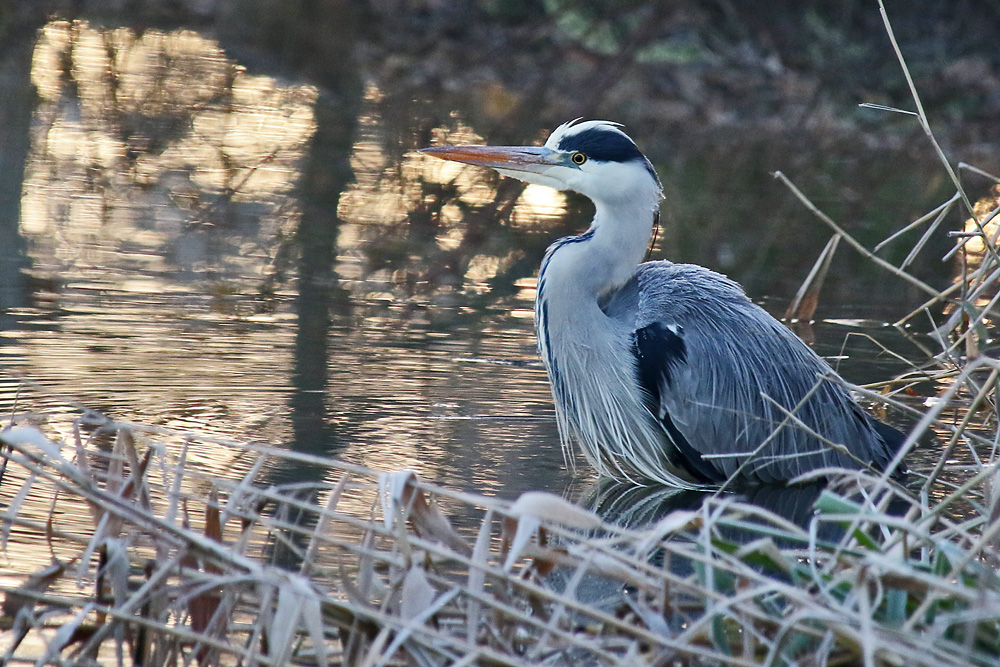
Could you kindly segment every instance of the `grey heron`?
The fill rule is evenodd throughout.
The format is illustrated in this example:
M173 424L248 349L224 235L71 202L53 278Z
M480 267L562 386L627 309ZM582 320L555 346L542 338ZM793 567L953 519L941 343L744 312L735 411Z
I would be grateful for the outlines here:
M796 335L748 298L739 284L702 266L659 261L643 262L662 196L662 186L652 165L616 122L575 120L557 127L542 146L439 146L421 152L447 160L488 167L518 180L581 193L593 201L596 216L584 234L557 239L547 250L538 273L535 312L538 346L552 388L560 437L565 449L576 441L591 464L602 474L687 488L715 485L731 479L760 483L782 483L820 467L887 467L904 435L867 414L839 381L832 368Z

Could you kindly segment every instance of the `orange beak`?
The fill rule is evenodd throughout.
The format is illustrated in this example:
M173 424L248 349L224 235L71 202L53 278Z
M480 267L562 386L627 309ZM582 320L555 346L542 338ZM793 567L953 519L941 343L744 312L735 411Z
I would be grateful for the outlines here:
M442 146L419 149L421 153L447 160L502 170L506 172L518 172L539 173L559 164L554 151L544 147L518 146Z

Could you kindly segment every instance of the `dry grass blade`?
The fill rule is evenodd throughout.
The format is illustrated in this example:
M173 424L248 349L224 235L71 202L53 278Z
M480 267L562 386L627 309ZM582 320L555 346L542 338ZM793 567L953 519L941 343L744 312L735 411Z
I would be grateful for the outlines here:
M874 252L878 252L883 248L904 234L934 217L946 215L953 205L962 198L957 192L949 200L892 234L874 247Z
M977 167L960 161L956 167L960 170L966 170L992 180L996 183L1000 183L1000 176L995 175Z
M488 510L483 518L479 529L471 558L467 587L471 595L468 603L467 618L466 638L469 643L475 643L479 631L481 605L478 597L483 594L488 562L489 550L494 515L492 510Z
M6 551L10 532L13 527L15 519L19 513L21 507L27 498L31 490L35 480L35 474L30 474L22 485L16 496L12 500L4 513L4 517L2 527L0 530L0 550Z
M829 240L804 281L785 313L786 318L792 320L811 321L819 302L819 294L821 290L840 239L840 235L835 235Z
M922 128L932 144L942 163L966 206L967 210L971 212L973 207L965 193L960 180L933 134L920 97L908 67L896 40L883 0L879 0L879 7L882 20L894 51L896 55L917 109L916 114Z
M951 210L951 203L937 214L933 221L923 233L918 241L913 247L910 252L900 265L900 269L905 270L915 259L931 238Z
M226 480L186 465L188 446L231 446L131 424L137 456L124 456L126 465L145 471L138 493L125 494L127 475L114 494L60 457L47 437L11 446L8 474L34 479L33 488L60 488L63 502L90 503L118 521L130 541L104 539L108 600L80 593L68 598L51 594L72 576L64 571L39 572L37 583L20 587L20 609L44 603L73 612L59 621L76 627L48 640L33 658L67 656L70 642L88 632L89 640L71 656L112 654L121 640L126 652L156 666L177 661L229 664L391 664L405 659L419 664L464 663L527 665L564 655L592 664L692 662L750 666L767 660L792 661L817 651L843 662L892 654L913 662L931 656L942 664L1000 660L1000 641L988 633L1000 615L977 601L1000 599L1000 584L982 575L979 559L995 545L1000 529L992 526L978 534L969 526L957 531L944 508L912 502L892 487L891 497L910 504L903 514L888 514L884 479L858 472L821 498L821 511L805 529L750 504L708 497L699 510L683 509L625 529L561 498L545 494L526 494L512 504L427 486L410 473L377 476L326 458L336 482L327 494L304 498L286 488L264 488L241 472ZM440 499L462 512L486 512L473 536L456 531ZM949 507L996 474L992 468L946 498ZM273 561L274 547L293 545L301 560L282 566ZM155 449L160 473L154 477L138 442ZM30 626L13 653L22 655L40 631ZM593 590L610 591L613 608L589 599ZM72 541L81 557L88 552L89 534ZM957 398L970 369L943 402ZM299 456L268 448L262 457ZM305 513L317 518L314 524L290 520ZM969 644L964 628L974 628L978 639ZM96 461L101 450L88 446L87 457ZM81 577L95 577L89 558ZM845 537L815 539L833 529ZM147 568L150 552L164 559ZM863 597L862 590L893 591Z
M307 575L316 556L317 550L322 541L322 537L331 520L336 514L336 509L340 499L349 481L349 476L344 474L328 495L327 502L318 520L300 569L300 574Z
M519 518L530 517L571 527L587 529L597 528L601 523L600 517L554 494L543 492L527 492L522 494L511 506L509 511L511 516Z

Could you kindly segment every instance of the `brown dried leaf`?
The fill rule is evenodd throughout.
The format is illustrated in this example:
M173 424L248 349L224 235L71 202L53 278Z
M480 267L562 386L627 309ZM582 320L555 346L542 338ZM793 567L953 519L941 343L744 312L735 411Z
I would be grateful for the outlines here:
M212 593L206 593L191 598L188 604L188 609L192 631L199 634L204 633L208 627L213 616L219 604L219 595ZM203 654L209 647L203 646L198 656L199 662L203 660Z
M220 512L218 504L218 494L216 489L212 489L205 511L205 522L204 533L206 537L220 544L223 542L222 535L222 528L220 520ZM222 571L216 564L206 561L205 572L219 573Z
M417 476L408 470L387 475L380 476L380 486L384 493L389 492L393 497L383 501L383 511L386 516L387 524L391 524L392 502L398 503L398 507L411 509L408 518L419 536L436 539L455 551L466 556L471 556L473 548L454 529L447 518L442 514L436 504L428 501L423 491L416 486Z
M505 516L502 521L500 555L502 559L506 558L510 550L511 544L518 529L518 520L513 517Z
M212 589L191 598L188 604L188 609L192 628L195 632L202 633L208 629L211 620L220 604L221 598L219 589ZM218 494L216 489L212 489L205 511L205 518L204 535L215 542L222 543L222 528L220 522L220 513L218 505ZM220 574L224 571L212 561L206 560L203 568L206 573ZM206 657L209 647L203 646L198 654L198 660L201 664ZM186 502L185 504L185 524L187 521Z
M0 612L4 617L13 617L24 607L30 608L34 606L35 599L24 594L29 593L41 594L65 572L66 565L57 560L32 574L28 578L24 584L6 593Z
M194 554L191 550L187 550L180 558L180 564L182 568L189 568L194 570L198 570L198 561ZM187 503L187 498L181 499L181 523L184 530L190 530L190 521Z
M440 511L436 503L428 502L422 490L412 487L414 492L410 518L418 534L427 537L434 537L455 551L466 556L471 556L473 548L455 531L450 522Z
M122 428L118 431L122 447L132 473L127 480L121 494L122 498L131 498L138 489L138 499L144 509L150 509L149 493L145 483L145 475L152 453L152 448L147 449L142 461L140 462L135 445L134 437L130 429Z
M974 326L970 326L965 338L965 350L967 359L971 360L977 358L980 354L979 338L977 328Z
M519 518L513 539L510 541L509 550L503 565L504 570L509 572L517 560L521 555L533 536L537 534L540 526L540 520L532 515L525 515Z

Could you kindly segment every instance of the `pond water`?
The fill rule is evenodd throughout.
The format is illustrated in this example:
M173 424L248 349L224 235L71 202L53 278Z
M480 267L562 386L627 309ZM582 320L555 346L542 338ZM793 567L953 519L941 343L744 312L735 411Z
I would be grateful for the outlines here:
M547 242L588 225L588 204L575 197L498 180L493 174L428 159L412 150L429 142L534 141L551 128L536 117L493 118L477 127L473 114L444 102L392 107L401 94L382 81L366 81L348 103L331 90L246 67L212 38L187 30L133 30L54 21L45 26L30 49L30 83L35 92L8 104L21 115L23 170L15 160L5 166L6 192L17 191L16 206L6 206L0 261L0 411L30 410L45 392L125 420L192 430L236 441L262 442L387 470L411 468L430 482L507 498L538 488L568 494L591 479L585 465L574 473L563 464L547 380L536 354L532 318L535 272ZM777 132L763 137L756 127L700 134L673 127L660 134L631 132L656 165L666 186L662 228L653 256L700 263L729 274L779 316L830 235L770 174L781 168L864 241L876 241L949 197L929 150L918 159L906 143L872 148L854 137L833 134L817 145L810 136ZM842 248L834 262L810 336L848 380L858 383L884 381L907 366L885 349L913 359L922 335L885 326L920 304L923 296ZM938 260L950 242L941 233L925 248L920 276L933 284L948 284L953 267ZM272 482L322 480L326 470L280 464L265 473ZM249 464L232 453L197 452L217 474L239 475ZM38 384L25 390L21 377Z

